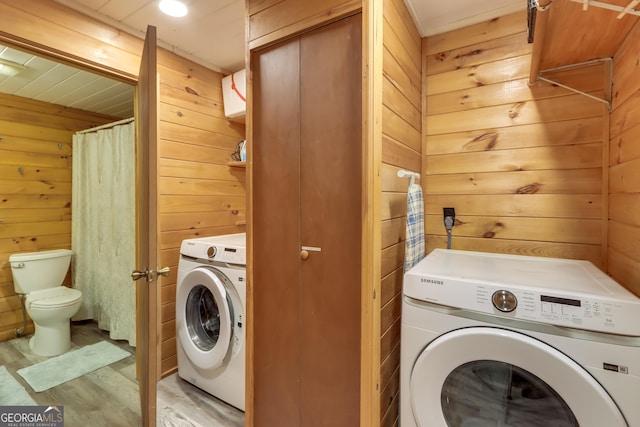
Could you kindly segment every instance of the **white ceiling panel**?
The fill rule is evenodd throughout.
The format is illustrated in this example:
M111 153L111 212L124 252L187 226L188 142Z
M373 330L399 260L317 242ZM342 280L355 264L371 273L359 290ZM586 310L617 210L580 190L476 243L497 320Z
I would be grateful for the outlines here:
M245 5L244 0L184 0L190 11L184 18L175 18L164 15L158 8L158 0L105 0L99 2L95 0L55 0L60 3L142 38L148 25L156 26L160 46L170 49L178 54L215 70L226 72L234 72L244 68L245 30L244 13Z
M457 29L526 9L529 0L492 0L488 1L468 0L455 0L451 1L433 0L405 0L421 35L425 37Z
M12 48L0 45L0 59L11 61L25 67L19 74L10 77L0 74L0 93L4 93L55 104L113 116L117 118L125 118L132 117L134 113L134 87L130 85L71 67Z
M75 102L75 100L93 96L95 89L94 85L101 77L87 73L77 72L66 79L61 80L56 84L50 85L52 86L40 95L41 100L45 98L56 104L69 106Z
M67 79L71 76L76 73L76 70L61 64L58 64L53 67L48 69L44 72L36 77L34 77L32 81L13 94L15 95L33 99L48 98L45 96L40 96L45 94L50 88Z
M95 9L100 13L109 16L118 21L122 21L126 19L136 12L146 9L148 14L149 10L149 7L153 7L154 2L149 0L143 1L115 0L107 0L101 2L103 3L100 7ZM80 2L85 5L89 3L93 3L93 1L89 0Z

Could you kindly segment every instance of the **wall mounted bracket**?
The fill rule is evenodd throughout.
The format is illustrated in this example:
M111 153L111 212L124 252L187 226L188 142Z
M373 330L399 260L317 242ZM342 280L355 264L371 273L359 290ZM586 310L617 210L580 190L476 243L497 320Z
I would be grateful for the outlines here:
M566 89L576 93L580 94L589 98L603 103L607 105L608 111L611 112L611 100L597 97L588 93L571 87L546 78L539 75L538 74L537 79ZM572 68L589 65L594 63L601 62L612 61L611 58L604 58L602 59L597 59L585 62L573 64L568 65L545 70L542 70L540 73L559 71ZM608 80L610 85L612 81L612 75ZM610 94L612 90L607 90L604 92ZM613 67L609 67L610 73L612 68Z

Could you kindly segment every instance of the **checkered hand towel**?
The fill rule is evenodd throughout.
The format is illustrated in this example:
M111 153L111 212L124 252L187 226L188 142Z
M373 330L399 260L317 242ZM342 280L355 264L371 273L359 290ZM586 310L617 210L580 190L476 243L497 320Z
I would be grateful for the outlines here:
M404 272L408 271L411 267L421 260L425 255L424 228L424 215L423 198L421 186L414 183L412 178L408 191L408 197L406 233L405 250Z

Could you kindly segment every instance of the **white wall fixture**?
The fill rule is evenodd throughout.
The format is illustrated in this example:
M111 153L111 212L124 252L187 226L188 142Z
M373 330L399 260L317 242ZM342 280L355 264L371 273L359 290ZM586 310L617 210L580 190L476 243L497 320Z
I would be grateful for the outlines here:
M14 76L18 74L27 68L23 65L10 61L0 58L0 74L7 76Z
M244 117L246 110L246 73L245 69L243 69L227 76L222 79L222 83L224 107L225 116L228 118L233 118Z

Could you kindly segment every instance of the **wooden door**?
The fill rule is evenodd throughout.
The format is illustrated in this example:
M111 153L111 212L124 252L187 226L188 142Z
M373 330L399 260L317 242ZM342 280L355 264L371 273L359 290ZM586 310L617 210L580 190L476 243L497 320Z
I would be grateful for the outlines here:
M254 425L259 426L352 426L359 425L360 397L360 335L362 182L361 17L356 15L310 32L256 54L253 63L254 124L253 167L253 279L253 341ZM301 259L301 250L307 250L308 258Z
M298 269L300 230L298 215L300 202L299 160L300 156L299 59L299 38L264 51L254 59L254 96L252 163L253 249L253 321L253 416L256 426L299 426L299 349L297 341L299 334L299 274Z
M137 222L138 244L137 265L140 271L152 272L145 280L137 280L137 303L138 307L137 332L137 369L139 384L143 426L152 427L156 425L156 385L159 371L158 348L158 291L161 285L155 277L158 263L157 224L157 180L158 90L156 37L156 27L148 26L142 57L136 94L137 176Z
M300 47L301 81L300 108L301 112L300 155L300 219L301 245L319 250L309 250L309 258L300 262L300 370L302 426L358 426L360 397L360 298L362 190L361 179L362 150L361 43L360 14L312 32L302 38Z

